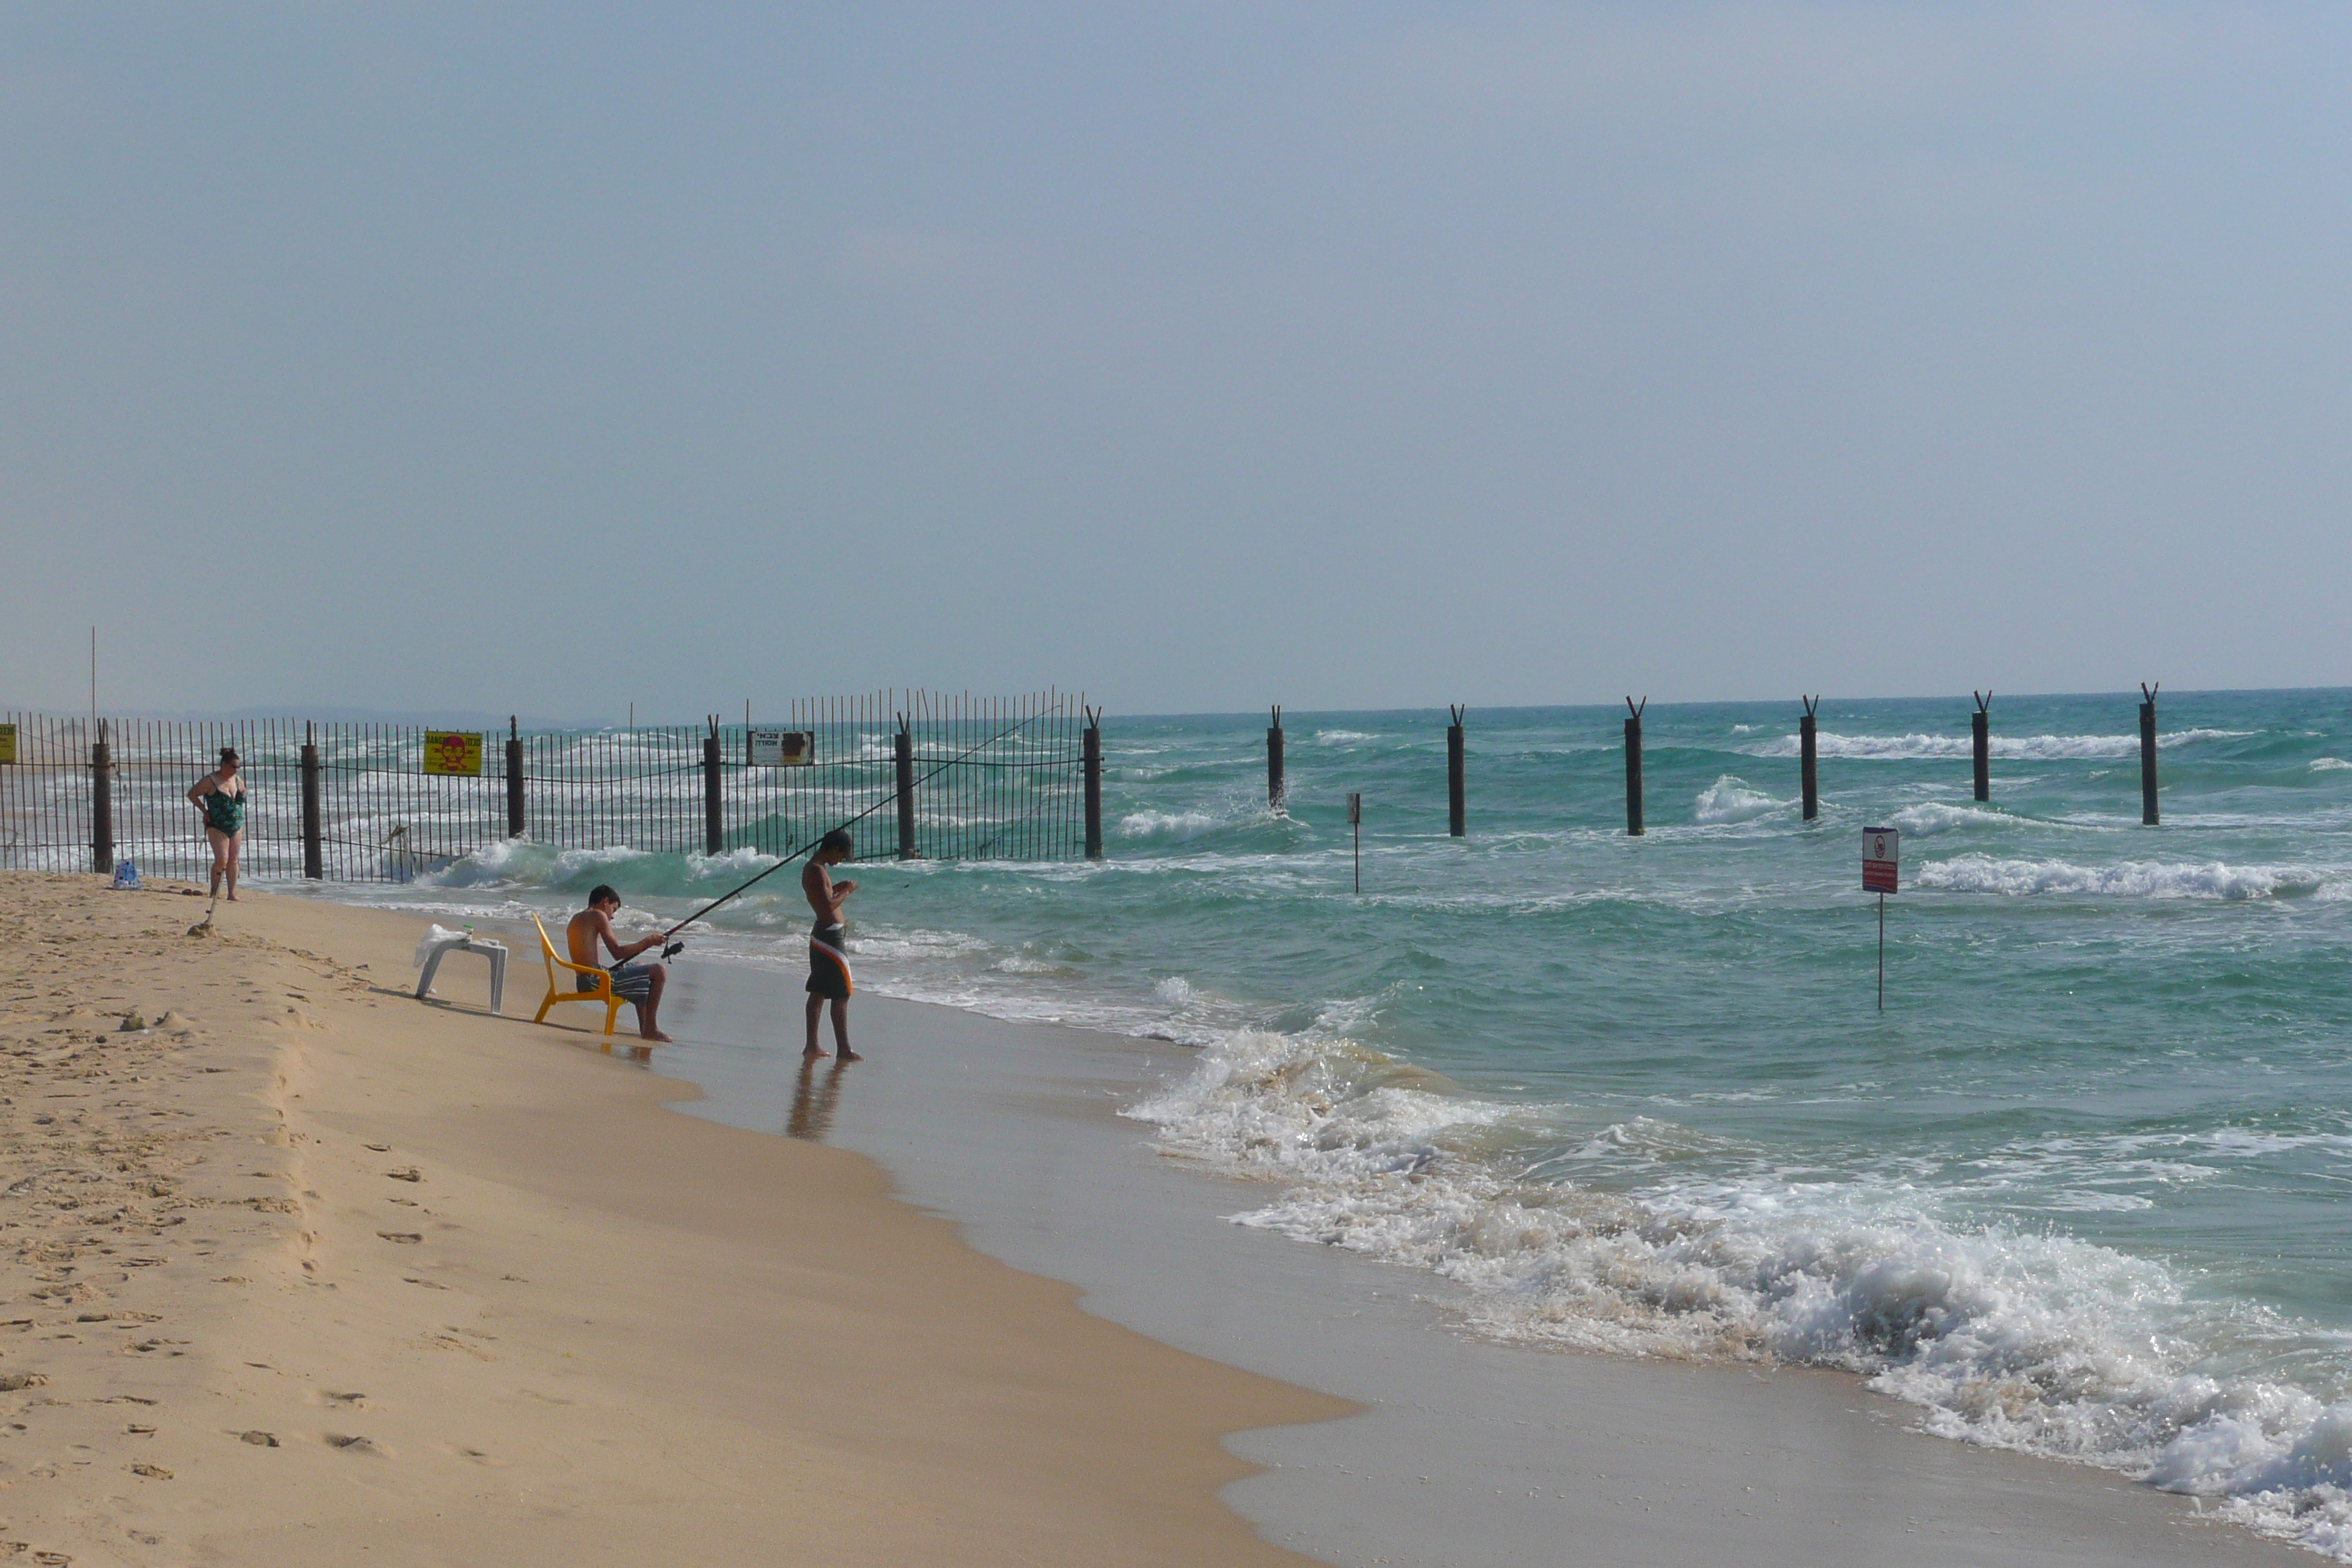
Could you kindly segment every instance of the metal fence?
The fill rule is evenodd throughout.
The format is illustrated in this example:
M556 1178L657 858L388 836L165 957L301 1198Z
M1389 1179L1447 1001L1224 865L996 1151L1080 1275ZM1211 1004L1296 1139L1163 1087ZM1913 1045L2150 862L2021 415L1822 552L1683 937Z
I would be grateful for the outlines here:
M518 845L704 857L740 850L792 855L834 826L847 826L860 858L1054 859L1099 853L1099 737L1083 700L1053 690L1010 699L898 691L795 701L783 726L662 726L478 735L478 773L428 773L426 728L293 721L182 721L0 712L0 725L13 726L15 762L0 761L0 868L80 871L131 859L147 874L201 878L211 861L198 811L184 797L227 745L239 749L249 799L242 867L251 878L404 880L473 858L489 874ZM779 766L772 728L790 731L789 762Z

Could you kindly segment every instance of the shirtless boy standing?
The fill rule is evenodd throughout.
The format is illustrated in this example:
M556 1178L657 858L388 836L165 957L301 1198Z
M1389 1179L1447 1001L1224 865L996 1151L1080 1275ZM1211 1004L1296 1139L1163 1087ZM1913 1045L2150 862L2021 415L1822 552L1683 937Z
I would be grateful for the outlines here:
M850 1047L847 1021L848 1000L854 989L845 951L842 903L858 886L854 880L833 881L827 868L850 859L855 846L848 832L837 828L825 836L802 874L802 885L816 918L810 942L811 975L807 983L805 1058L824 1056L818 1044L819 1018L826 1000L830 1000L837 1058L843 1062L863 1059Z

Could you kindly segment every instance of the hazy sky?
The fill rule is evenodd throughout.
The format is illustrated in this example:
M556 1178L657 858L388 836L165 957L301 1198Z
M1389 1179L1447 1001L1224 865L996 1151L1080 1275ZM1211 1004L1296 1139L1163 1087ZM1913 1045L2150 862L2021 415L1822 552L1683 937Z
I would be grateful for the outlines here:
M2341 6L1668 4L528 7L304 3L0 9L0 701L79 705L89 624L100 626L108 705L167 710L322 705L677 718L877 685L1087 688L1118 711L1725 698L2351 683L2352 12Z

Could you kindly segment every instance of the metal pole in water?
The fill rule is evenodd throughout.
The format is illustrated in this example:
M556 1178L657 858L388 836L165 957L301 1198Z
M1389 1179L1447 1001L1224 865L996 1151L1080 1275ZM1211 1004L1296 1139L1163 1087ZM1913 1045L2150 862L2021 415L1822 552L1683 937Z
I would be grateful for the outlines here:
M1630 710L1629 720L1624 721L1627 830L1629 836L1643 836L1644 832L1642 778L1642 715L1646 707L1646 695L1638 706L1629 695L1625 700Z
M1281 707L1275 704L1271 709L1272 721L1267 731L1267 766L1269 807L1276 815L1284 815L1286 793L1284 752L1284 735L1281 724Z
M1882 891L1878 896L1877 1009L1884 1013L1884 965L1885 895Z
M1817 729L1816 720L1819 697L1801 698L1804 707L1800 727L1802 819L1810 823L1818 817Z
M1360 896L1360 840L1361 793L1350 793L1348 797L1348 814L1354 842L1354 892Z
M1450 710L1452 721L1447 735L1448 756L1449 835L1459 838L1466 836L1465 768L1464 717L1466 710L1459 705L1451 705Z
M2159 826L2158 789L2156 695L2160 687L2159 681L2154 687L2143 682L2141 689L2145 699L2139 711L2143 805L2143 825Z
M1974 799L1980 804L1990 802L1990 771L1989 704L1991 692L1988 690L1980 693L1972 692L1978 707L1971 716L1973 763Z
M1081 707L1087 722L1082 733L1084 805L1084 854L1088 860L1103 858L1102 803L1101 799L1102 763L1099 710L1087 710Z

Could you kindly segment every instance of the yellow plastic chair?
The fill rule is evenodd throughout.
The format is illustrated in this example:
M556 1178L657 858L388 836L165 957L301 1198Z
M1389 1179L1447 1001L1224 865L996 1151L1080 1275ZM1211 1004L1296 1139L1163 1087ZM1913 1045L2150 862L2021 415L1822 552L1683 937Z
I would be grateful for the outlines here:
M625 1001L614 994L609 972L599 966L577 964L558 954L537 915L531 916L539 935L548 974L548 992L533 1021L543 1024L549 1012L561 1002L603 1002L607 1007L607 1018L603 1033L608 1037L614 1035L616 1017ZM568 984L559 984L559 970L593 978L594 985L580 989L575 982Z

